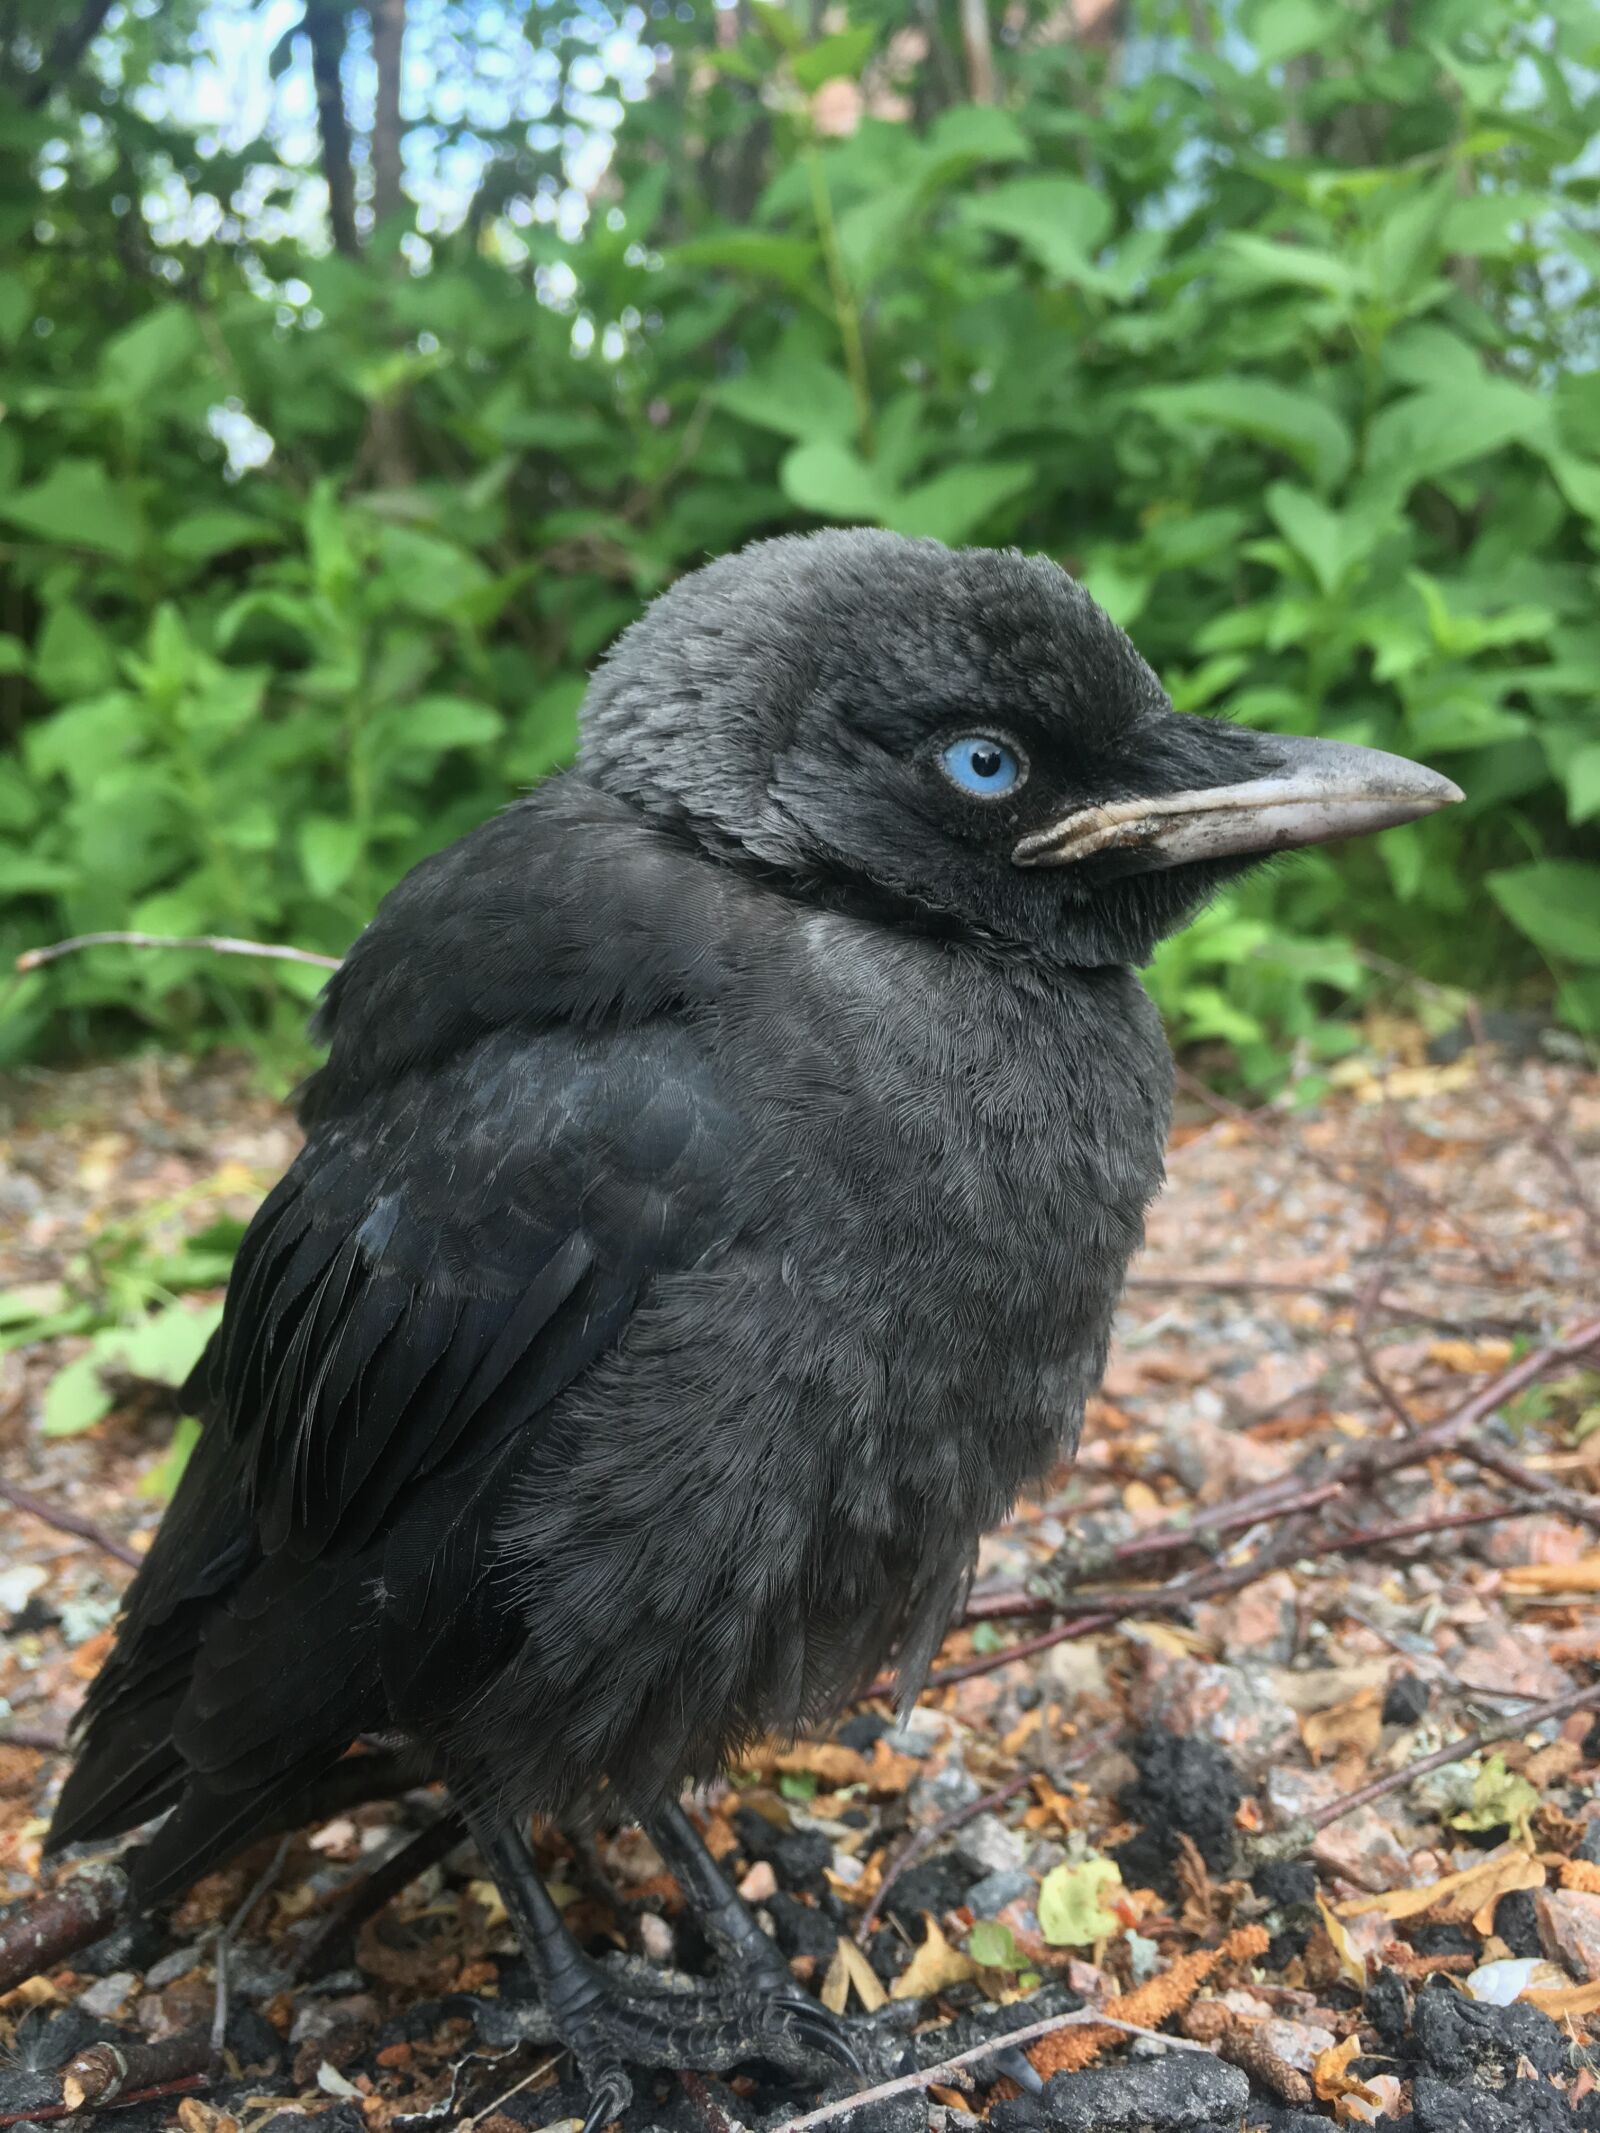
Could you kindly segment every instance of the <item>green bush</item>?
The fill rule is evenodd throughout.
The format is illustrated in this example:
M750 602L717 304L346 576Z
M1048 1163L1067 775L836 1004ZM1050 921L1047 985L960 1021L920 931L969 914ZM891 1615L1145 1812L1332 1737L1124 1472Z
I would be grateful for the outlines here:
M1081 575L1162 672L1180 707L1397 748L1449 771L1466 806L1335 857L1319 853L1259 878L1162 955L1153 980L1178 1037L1223 1039L1258 1084L1342 1040L1326 1009L1363 991L1369 947L1435 980L1499 994L1548 991L1575 1026L1600 1028L1600 614L1600 238L1592 142L1600 112L1600 20L1587 0L1415 0L1403 10L1344 0L1151 1L1114 54L1053 40L1043 14L997 50L997 101L958 102L945 48L895 30L895 9L809 42L770 5L730 44L709 7L671 25L675 61L623 118L613 165L578 238L517 210L537 182L507 148L461 230L420 246L406 216L387 217L358 256L308 250L235 206L293 181L265 142L243 155L197 142L128 95L186 25L130 24L113 99L86 73L30 109L16 85L0 129L0 517L1 949L99 928L242 934L339 952L392 878L568 755L586 665L671 576L744 539L835 519L1048 551ZM140 1026L177 1042L294 1029L317 971L189 954L102 950L17 981L0 1032L8 1051L110 1042ZM211 235L151 233L137 203L157 187L218 208Z

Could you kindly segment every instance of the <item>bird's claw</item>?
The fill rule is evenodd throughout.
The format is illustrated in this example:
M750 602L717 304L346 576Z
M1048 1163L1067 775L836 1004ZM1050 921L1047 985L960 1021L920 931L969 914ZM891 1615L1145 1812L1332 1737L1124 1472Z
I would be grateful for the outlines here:
M762 2000L764 2028L793 2037L811 2060L822 2059L862 2078L866 2071L847 2022L793 1985Z
M596 2071L587 2066L582 2067L589 2096L589 2105L581 2133L602 2133L602 2129L620 2117L632 2101L632 2084L626 2073L618 2066L611 2064Z

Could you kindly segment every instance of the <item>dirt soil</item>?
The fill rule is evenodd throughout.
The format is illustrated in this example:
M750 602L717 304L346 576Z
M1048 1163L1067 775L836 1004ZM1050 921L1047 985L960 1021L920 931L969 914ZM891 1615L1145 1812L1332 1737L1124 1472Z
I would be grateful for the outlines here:
M870 1695L825 1740L759 1750L695 1811L802 1982L863 2021L871 2081L912 2080L829 2121L861 2133L952 2133L985 2116L1003 2133L1311 2133L1311 2127L1600 2129L1590 2030L1600 2016L1600 1080L1575 1064L1472 1048L1442 1062L1402 1029L1346 1065L1319 1107L1241 1110L1189 1083L1156 1212L1079 1457L986 1544L979 1583L906 1730ZM330 2133L553 2125L583 2112L570 2063L545 2044L499 1899L433 1794L354 1806L209 1878L160 1930L108 1940L0 1997L0 2126L56 2122L93 2045L116 2043L132 2069L113 2125L201 2133L285 2133L311 2115ZM118 1598L158 1519L177 1410L161 1375L107 1365L111 1412L79 1434L42 1434L46 1391L87 1339L49 1324L165 1306L160 1271L187 1239L249 1211L295 1148L293 1124L240 1061L148 1061L0 1085L0 1555L0 1898L30 1899L72 1715L109 1645ZM623 1829L578 1852L552 1833L541 1854L558 1901L589 1948L704 1973L707 1950L648 1841ZM757 2063L727 2079L640 2075L628 2128L776 2128L862 2085L789 2082ZM1019 2061L992 2048L1002 2032L1054 2022ZM988 2043L987 2056L929 2080L930 2067ZM415 1879L383 1866L416 1839ZM181 1311L216 1303L216 1287L183 1290ZM223 1967L222 2049L210 2049Z

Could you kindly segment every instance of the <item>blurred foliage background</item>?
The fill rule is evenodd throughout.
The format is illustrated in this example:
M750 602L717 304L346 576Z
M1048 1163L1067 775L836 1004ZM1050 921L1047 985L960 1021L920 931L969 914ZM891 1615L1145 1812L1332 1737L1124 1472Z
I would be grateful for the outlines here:
M551 7L520 0L8 0L0 30L0 952L95 928L242 935L340 952L401 871L569 756L585 668L653 592L715 551L832 519L1049 552L1086 580L1192 710L1400 749L1456 776L1469 803L1445 817L1263 875L1167 949L1152 978L1178 1040L1220 1040L1255 1086L1334 1054L1382 962L1600 1030L1600 148L1600 14L1589 0L936 0ZM0 984L0 1058L59 1056L138 1038L294 1046L317 970L198 954L103 949Z

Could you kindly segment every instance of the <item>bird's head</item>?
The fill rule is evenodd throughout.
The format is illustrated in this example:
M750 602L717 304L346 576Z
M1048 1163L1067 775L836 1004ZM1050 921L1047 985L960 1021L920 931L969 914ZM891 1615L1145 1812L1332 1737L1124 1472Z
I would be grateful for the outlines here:
M1266 855L1409 821L1462 797L1451 782L1405 759L1343 743L1257 733L1211 718L1179 714L1128 638L1052 561L857 529L774 539L719 560L676 583L619 641L593 680L581 722L580 773L729 858L755 866L810 894L901 908L1032 947L1060 963L1087 965L1141 961L1219 885Z

